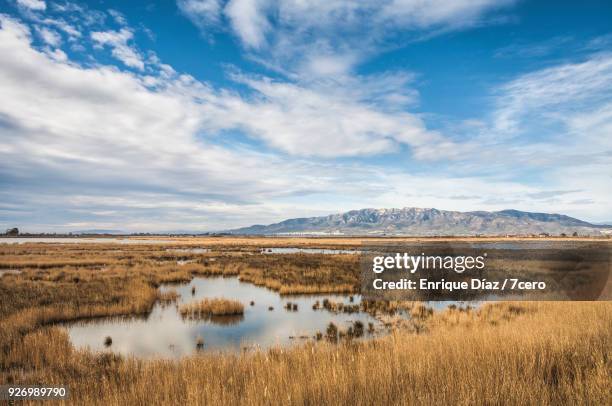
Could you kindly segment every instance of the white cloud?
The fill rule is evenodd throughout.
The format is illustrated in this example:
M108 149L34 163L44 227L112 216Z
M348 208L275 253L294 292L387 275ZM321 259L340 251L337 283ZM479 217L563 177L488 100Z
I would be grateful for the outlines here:
M259 48L265 41L265 33L270 27L266 13L267 5L271 2L264 0L177 0L177 5L183 14L206 33L212 33L222 28L226 23L222 21L223 15L227 18L230 26L232 27L233 31L246 47Z
M37 30L40 36L43 40L46 43L54 47L60 46L61 42L61 37L57 32L47 28L42 27Z
M418 28L427 28L437 25L447 25L454 28L471 25L486 11L505 6L514 2L507 0L494 1L486 0L461 0L457 1L435 0L426 1L418 0L393 0L384 5L380 13L380 19L390 21L398 25L406 25Z
M420 0L384 0L380 2L336 0L287 0L283 1L263 0L177 0L178 7L187 17L208 34L229 28L248 50L255 52L254 58L277 70L305 75L328 76L348 73L365 55L376 53L388 37L406 35L410 38L419 38L429 31L443 31L459 29L476 24L490 11L499 9L515 1L509 0L444 1L424 2Z
M46 4L44 0L17 0L17 3L21 6L31 10L42 11L46 10Z
M317 77L339 77L351 71L357 60L357 56L355 53L337 54L332 54L317 52L305 56L303 64L299 68L300 71L307 72L312 76Z
M116 10L112 9L109 9L108 12L111 17L115 20L115 22L121 26L126 26L127 24L127 20L125 16L120 12Z
M222 7L222 0L177 0L177 5L183 14L190 18L192 22L202 28L206 28L218 23L220 18Z
M206 101L207 116L203 119L202 128L210 133L222 133L229 130L240 130L250 137L262 141L270 147L295 156L327 157L370 155L397 151L403 144L413 148L414 156L420 159L440 158L455 154L453 144L435 132L428 131L420 117L404 111L405 107L417 98L416 92L408 86L413 76L399 72L394 74L374 75L363 77L346 75L337 77L334 81L317 80L306 83L296 83L284 81L272 81L267 78L236 74L233 79L251 88L250 97L240 97L232 93L197 95ZM91 38L99 44L113 45L113 54L129 66L144 68L139 54L132 54L127 44L132 38L132 33L127 27L119 31L93 32ZM142 79L147 86L157 86L159 78L149 76ZM334 65L334 61L326 61L318 65Z
M72 25L63 20L59 19L46 18L41 22L45 24L56 27L60 30L65 32L70 38L74 39L79 38L82 36L81 32Z
M506 173L510 176L522 178L560 190L581 190L568 196L559 196L549 204L557 211L581 217L604 219L609 218L609 209L612 205L609 189L612 179L612 82L612 53L595 53L581 61L563 63L521 75L498 88L489 125L481 125L478 130L482 135L469 141L473 159L471 173L483 172L483 168L493 173ZM537 207L530 199L523 200Z
M544 69L524 75L506 84L499 89L497 100L497 109L493 118L495 130L501 133L508 133L513 134L522 130L521 123L529 123L533 128L534 121L528 118L538 116L540 121L564 121L567 117L567 113L572 114L578 111L592 110L592 106L607 100L612 100L612 54L603 53L591 56L588 60L578 63L568 63Z
M575 46L575 40L572 36L564 35L562 36L557 36L540 42L525 41L517 42L500 48L496 50L494 56L497 58L539 58L548 55L562 47L570 47Z
M238 127L253 135L262 139L271 146L294 155L327 157L369 155L397 150L400 144L407 144L414 148L416 156L426 156L429 148L440 143L444 139L438 134L427 130L422 122L417 116L401 112L389 113L376 109L372 105L360 102L356 92L346 92L336 86L318 88L314 87L308 88L285 82L277 82L267 79L242 76L235 76L235 79L241 81L255 91L257 96L249 101L234 99L224 101L226 109L231 112L221 125Z
M127 66L141 70L144 70L144 62L142 57L137 50L136 50L127 43L133 38L133 32L129 29L123 28L118 31L92 32L91 37L97 44L110 46L112 49L112 55Z
M264 10L267 0L230 0L225 9L225 12L232 24L234 30L238 35L244 44L249 47L258 48L262 46L265 41L265 35L270 26Z

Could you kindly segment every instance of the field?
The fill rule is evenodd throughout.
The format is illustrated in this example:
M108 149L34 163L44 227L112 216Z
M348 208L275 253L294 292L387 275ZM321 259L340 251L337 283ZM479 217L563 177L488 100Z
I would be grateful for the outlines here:
M612 384L612 302L508 302L487 304L474 311L451 308L434 313L413 306L414 321L408 326L399 326L388 336L368 341L342 340L338 343L308 341L288 348L233 354L203 352L176 360L146 360L74 349L64 329L54 323L102 316L147 314L158 300L172 302L174 294L158 290L161 284L188 281L194 276L217 275L234 277L275 290L282 294L322 292L359 292L358 255L325 255L309 254L261 255L258 248L297 246L327 248L359 248L360 239L286 239L213 238L207 239L177 239L165 244L44 244L0 245L0 270L17 270L0 277L0 383L66 385L71 389L71 404L156 404L179 403L228 404L544 404L612 404L609 388ZM196 247L212 248L211 252L195 251Z

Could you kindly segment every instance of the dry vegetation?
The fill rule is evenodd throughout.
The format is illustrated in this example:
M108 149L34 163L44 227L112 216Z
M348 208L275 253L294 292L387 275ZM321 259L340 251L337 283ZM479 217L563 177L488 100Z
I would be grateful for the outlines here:
M282 294L337 292L353 292L359 289L359 267L357 255L296 254L292 255L264 255L248 247L224 246L218 251L207 253L193 253L176 250L176 246L150 245L84 244L27 244L23 245L0 245L0 269L18 269L24 271L23 275L26 279L59 282L87 282L93 279L120 277L139 278L144 279L156 286L163 283L180 283L189 281L195 276L237 276L242 280L278 291ZM182 265L178 261L191 261Z
M182 317L190 319L199 319L208 318L212 316L218 316L241 315L244 313L244 305L238 301L222 298L213 298L209 299L205 299L195 302L179 306L179 311Z
M489 304L478 310L449 309L435 314L415 304L408 307L418 321L382 339L360 342L349 340L334 344L323 341L284 349L238 354L203 353L178 360L141 360L104 353L93 353L72 348L64 328L52 326L53 322L120 314L146 314L157 300L171 300L172 293L159 294L160 283L188 281L195 275L235 276L283 292L312 290L317 291L355 291L358 287L358 259L349 255L260 255L242 246L243 253L222 252L201 253L175 252L163 246L123 245L62 245L32 244L16 246L0 245L0 269L19 269L23 273L0 276L0 383L66 385L71 389L73 404L329 404L611 404L612 368L612 302L530 302ZM390 303L389 309L402 308L402 303ZM185 260L193 261L180 266L177 262Z
M179 299L180 295L175 289L169 289L171 290L161 291L158 294L158 300L163 304L168 304L176 302Z

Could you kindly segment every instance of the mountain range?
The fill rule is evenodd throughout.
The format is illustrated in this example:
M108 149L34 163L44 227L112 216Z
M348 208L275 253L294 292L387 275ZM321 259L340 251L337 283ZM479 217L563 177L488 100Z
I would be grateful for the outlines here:
M566 234L595 235L612 234L612 226L594 224L564 215L559 214L537 213L514 210L505 210L493 212L483 211L464 212L440 210L433 208L421 208L408 207L404 208L378 209L369 208L324 216L316 217L287 219L281 222L267 225L255 225L228 231L233 234L260 235L355 235L397 235L420 236L449 235L463 236L478 235L521 235L546 233L552 235Z

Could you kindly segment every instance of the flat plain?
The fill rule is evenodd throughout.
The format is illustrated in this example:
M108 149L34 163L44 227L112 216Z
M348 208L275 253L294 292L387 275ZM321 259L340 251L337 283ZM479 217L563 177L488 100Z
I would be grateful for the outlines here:
M289 298L297 294L326 294L353 295L359 293L359 256L345 253L330 255L313 253L265 254L262 249L285 247L355 250L376 239L336 238L165 238L161 241L131 240L129 244L113 242L52 244L46 243L0 244L0 378L0 382L14 384L67 385L71 390L70 404L163 404L167 403L206 404L508 404L611 404L612 377L612 302L494 302L466 308L450 306L432 311L419 303L360 303L361 309L391 320L402 314L410 315L388 327L388 334L367 339L357 339L355 330L323 331L323 336L286 346L243 352L200 351L177 359L143 359L107 351L93 351L73 346L64 323L116 316L147 316L158 303L176 301L176 295L161 286L190 282L194 277L225 277L260 286ZM337 304L327 303L321 311L336 311ZM250 298L227 298L239 300L248 307ZM400 241L417 241L421 239L396 239ZM240 308L232 303L232 313ZM485 238L473 241L498 241Z

